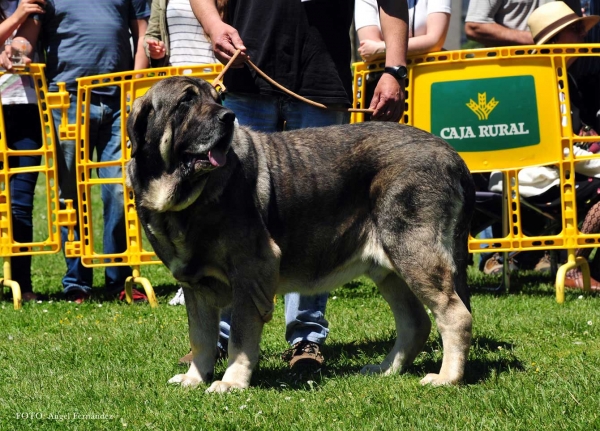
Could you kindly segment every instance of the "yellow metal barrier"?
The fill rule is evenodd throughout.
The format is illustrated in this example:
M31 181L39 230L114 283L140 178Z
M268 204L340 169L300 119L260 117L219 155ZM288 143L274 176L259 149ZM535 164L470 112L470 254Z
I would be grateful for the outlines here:
M132 266L134 275L126 280L125 290L127 302L132 302L132 284L138 284L143 287L151 305L155 307L157 303L153 289L149 281L140 275L140 266L146 264L157 264L162 263L156 256L154 252L144 249L142 232L135 208L133 192L125 183L125 168L130 156L126 131L127 116L135 99L143 95L153 85L166 77L181 75L198 77L208 80L214 79L224 67L220 64L159 68L78 78L77 121L75 125L67 124L66 107L63 105L63 123L60 128L62 139L76 139L76 156L79 206L80 240L65 242L65 254L69 257L80 257L84 265L90 267L121 266ZM118 86L121 94L121 122L122 126L121 139L122 159L106 162L97 162L92 160L88 150L89 146L89 108L92 91L96 89L110 86ZM127 250L118 254L104 254L94 249L94 206L91 199L102 184L121 184L124 188L124 208L126 220ZM98 178L92 175L97 169L117 166L122 169L123 176L119 178ZM51 96L64 101L64 94L56 93Z
M14 306L15 310L21 308L21 293L19 284L11 278L11 257L22 255L37 255L55 253L61 249L60 225L74 227L74 211L70 202L66 210L59 210L57 173L56 162L56 148L54 126L50 109L61 106L57 99L51 99L48 93L46 81L44 74L44 65L38 64L32 64L26 67L17 67L14 73L31 77L34 84L38 99L38 104L42 126L41 147L35 150L13 150L8 147L6 137L4 115L0 110L0 255L3 259L3 277L0 281L2 294L6 286L12 290ZM12 176L23 172L39 172L45 176L46 200L47 211L45 216L48 235L46 239L27 243L19 243L14 240L12 232L12 220L10 182ZM38 167L14 168L9 165L9 158L20 156L41 156L41 163ZM35 221L38 226L42 218ZM0 75L5 74L0 70Z
M557 278L557 301L564 301L564 272L571 267L582 266L585 275L590 273L585 260L573 257L576 247L596 247L600 242L600 234L583 235L577 228L576 191L573 174L575 161L587 159L573 157L573 143L595 139L572 136L566 69L568 58L600 55L600 45L554 46L546 48L520 47L443 52L410 58L407 91L407 108L402 122L427 130L444 138L457 149L473 172L501 171L504 175L507 229L505 237L482 240L470 238L469 251L481 253L483 246L498 251L516 251L567 248L570 260L559 271ZM221 64L197 66L164 68L78 78L77 124L68 124L66 113L69 105L69 95L61 85L57 93L48 93L42 65L31 65L19 73L29 73L35 80L45 142L40 149L26 153L44 156L38 170L46 175L49 238L45 241L27 244L15 243L12 237L9 177L20 171L8 166L8 157L15 152L6 146L3 118L0 114L0 256L4 258L4 277L1 284L12 289L16 308L20 307L20 288L10 277L10 257L14 255L52 253L60 250L60 225L75 226L74 209L59 211L55 161L54 125L49 109L61 109L63 119L58 131L60 139L76 139L79 207L80 241L67 241L64 253L69 257L81 257L83 264L92 267L125 265L133 267L133 276L126 281L126 297L130 302L132 283L143 285L152 306L157 305L152 286L140 273L140 265L161 263L154 253L144 249L141 228L135 209L132 191L125 184L125 167L130 155L124 126L121 134L122 159L100 163L90 159L88 148L89 135L88 122L89 102L93 89L117 85L121 91L121 121L125 126L132 102L160 80L168 76L187 75L213 80L223 68ZM558 234L532 237L522 234L518 177L519 170L530 166L555 166L559 169L562 200L562 230ZM124 208L127 226L127 251L113 255L101 254L94 249L93 186L120 184L124 187ZM355 107L365 107L366 80L369 75L382 70L383 63L367 64L359 63L355 65ZM119 166L123 172L122 178L100 179L92 176L97 168ZM353 113L352 122L364 121L363 113Z
M445 139L459 152L472 172L502 171L504 177L505 195L505 237L486 239L469 238L470 252L481 252L484 247L498 252L533 250L568 249L569 261L557 274L557 302L564 302L564 275L567 269L581 265L586 281L586 290L589 290L589 272L586 259L575 259L575 250L579 247L596 247L600 242L600 234L583 235L577 227L577 212L574 162L599 156L576 158L573 152L573 142L594 141L593 137L588 138L576 137L572 132L567 77L567 61L572 57L600 56L600 44L582 45L554 45L546 47L510 47L441 52L410 58L408 62L407 108L401 122L429 131ZM521 225L521 201L519 193L518 174L521 169L534 166L553 166L559 170L562 201L562 230L557 234L532 237L524 234ZM355 63L354 89L355 93L354 108L366 107L366 82L372 74L382 71L384 63ZM355 112L352 117L353 122L364 121L364 114Z

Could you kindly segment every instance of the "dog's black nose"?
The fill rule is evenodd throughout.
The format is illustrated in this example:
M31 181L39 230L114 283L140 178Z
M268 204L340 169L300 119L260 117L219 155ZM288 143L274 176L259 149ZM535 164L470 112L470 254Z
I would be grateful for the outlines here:
M221 109L217 115L219 120L222 122L227 123L233 123L235 119L235 114L233 111L226 109Z

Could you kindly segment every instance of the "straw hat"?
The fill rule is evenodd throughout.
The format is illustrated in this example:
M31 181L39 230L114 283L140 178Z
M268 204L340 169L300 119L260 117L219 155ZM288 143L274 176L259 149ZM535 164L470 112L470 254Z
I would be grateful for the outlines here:
M545 43L561 31L570 25L577 22L582 22L587 32L600 21L600 16L596 15L580 17L562 1L558 0L546 3L534 10L529 17L527 22L533 37L534 43L540 45Z

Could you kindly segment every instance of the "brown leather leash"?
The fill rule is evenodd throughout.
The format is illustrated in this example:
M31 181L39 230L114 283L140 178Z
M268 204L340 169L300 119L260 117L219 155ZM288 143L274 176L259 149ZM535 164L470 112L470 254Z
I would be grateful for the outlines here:
M369 113L371 114L375 111L371 109L360 109L356 108L340 109L330 108L323 104L305 98L284 87L271 78L256 66L253 62L248 59L247 64L255 70L262 78L281 91L305 103L319 108L331 110L341 110L353 113L353 112L360 113ZM226 64L221 72L212 82L213 87L220 92L225 91L225 87L222 81L223 76L240 53L242 51L238 49L235 52L227 64Z

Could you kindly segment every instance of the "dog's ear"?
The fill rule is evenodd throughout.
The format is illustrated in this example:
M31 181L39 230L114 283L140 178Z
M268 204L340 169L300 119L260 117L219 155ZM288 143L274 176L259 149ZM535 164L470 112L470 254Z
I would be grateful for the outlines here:
M153 108L152 103L152 99L147 94L134 101L132 108L127 121L127 132L132 146L131 151L131 157L134 157L141 145L143 145L148 125L149 114Z
M199 93L208 92L213 99L221 105L222 99L221 95L212 84L202 78L190 77L190 79L198 89Z

